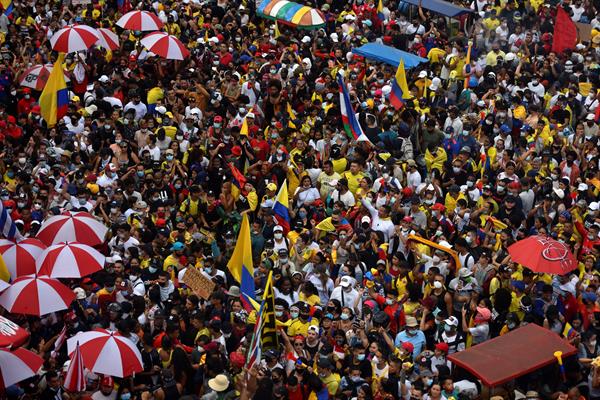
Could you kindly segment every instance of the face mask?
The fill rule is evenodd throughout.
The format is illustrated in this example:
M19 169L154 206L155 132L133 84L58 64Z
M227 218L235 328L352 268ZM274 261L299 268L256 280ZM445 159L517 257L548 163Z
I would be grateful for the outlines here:
M455 173L459 173L461 169L460 167L453 167L453 172Z
M361 361L365 360L365 354L361 354L357 355L357 361ZM361 378L359 377L352 377L353 380L355 380L355 378L359 378L357 380Z
M28 204L25 202L18 202L17 204L19 208L23 208Z
M592 234L588 234L587 236L589 240L594 240L594 235Z
M552 180L556 180L558 179L558 175L556 174L552 174L550 175Z
M205 267L204 270L204 272L208 273L206 274L211 274L212 272L212 267Z
M157 272L158 269L155 267L151 266L147 269L149 269L149 272L153 274Z
M432 258L432 261L435 263L439 263L440 261L440 257L436 255L435 254Z
M515 323L508 323L507 325L508 329L512 330L513 329L517 326L516 325Z
M452 331L453 327L450 325L445 325L444 328L445 332L449 332Z
M424 204L431 205L435 202L434 201L433 199L426 199L424 202L426 203Z
M278 139L279 137L278 133L277 132L273 132L271 135L271 138L274 139Z
M299 219L303 219L307 217L307 212L305 211L300 211L298 214L298 216L301 218Z
M109 130L111 127L111 125L109 124L105 124L104 127L105 130Z
M129 122L129 119L128 118L124 118L123 121L123 122L126 126Z
M298 318L299 314L298 312L291 312L290 315L292 319L294 319Z
M503 186L498 185L497 188L497 192L499 193L503 193L505 191L505 187Z
M350 318L348 314L343 313L342 315L341 313L341 319L344 320L349 320L349 318Z
M274 238L278 240L282 239L283 235L280 233L275 233L274 236Z
M466 240L467 244L471 244L473 241L473 240L470 236L466 236L468 237L465 237L465 242Z
M88 201L84 198L79 198L79 204L82 206L86 204L87 202Z
M426 378L422 380L424 381L422 382L426 385L424 386L431 386L433 382L433 379L431 378Z
M417 330L415 329L417 328L407 328L407 333L412 336L414 336L415 335Z
M129 278L130 282L135 282L133 281L137 280L137 276L133 275L129 275Z
M40 210L42 207L42 205L40 204L35 204L34 207L35 210Z
M167 155L166 158L166 160L170 161L173 160L174 156L172 155Z
M283 315L283 311L275 311L275 316L278 317L282 317Z
M592 347L595 347L597 342L597 340L590 340L589 343Z
M17 93L17 91L15 90L13 90L10 92L12 96L15 96Z
M392 305L394 303L394 299L387 298L386 300L386 304L388 305Z
M123 393L122 395L121 393L120 399L123 400L130 400L131 398L131 393Z
M275 69L271 69L270 72L272 74L276 74L277 70Z
M111 287L107 287L106 290L110 293L112 293L114 291L115 287L116 286L109 286Z
M137 171L136 173L138 177L142 178L143 176L144 178L144 171Z
M225 339L226 337L226 339L231 337L231 333L227 333L227 334L224 333L223 335Z

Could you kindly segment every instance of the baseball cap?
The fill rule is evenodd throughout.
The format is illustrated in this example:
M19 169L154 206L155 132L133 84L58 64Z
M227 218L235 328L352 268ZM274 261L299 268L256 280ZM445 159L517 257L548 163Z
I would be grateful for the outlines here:
M340 279L340 284L343 288L347 288L351 286L352 285L351 278L349 276L345 276Z

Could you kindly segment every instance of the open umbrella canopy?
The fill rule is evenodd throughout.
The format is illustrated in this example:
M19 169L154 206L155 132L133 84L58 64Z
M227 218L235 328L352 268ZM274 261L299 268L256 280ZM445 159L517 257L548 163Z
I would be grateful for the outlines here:
M39 64L28 68L22 73L18 79L19 84L24 87L28 87L35 90L42 91L46 84L51 72L52 72L53 66L52 64ZM65 75L65 81L68 82L71 80Z
M28 331L22 328L17 324L10 320L4 317L0 316L0 348L7 347L11 347L13 348L22 345L26 341L30 334Z
M55 278L80 278L95 273L103 268L105 261L105 257L99 252L90 246L76 242L67 242L48 247L39 257L37 261L37 268L40 273Z
M0 296L0 305L11 313L33 315L39 316L67 309L76 296L71 289L55 279L45 276L27 275L17 278Z
M153 32L144 37L141 42L149 51L167 59L182 60L190 54L183 43L176 37L163 32Z
M137 31L155 31L160 30L163 26L163 24L157 16L151 12L145 11L135 10L137 11L131 11L122 16L115 24L124 29L132 30Z
M4 239L0 239L0 252L12 279L15 279L20 276L33 274L37 273L36 264L36 260L42 253L47 246L39 240L34 238L29 238L19 241Z
M67 340L68 353L73 355L78 344L82 355L84 366L93 372L119 377L126 377L143 370L143 364L141 354L133 342L129 339L117 333L98 328L94 330L85 332L81 332Z
M119 48L119 39L117 34L111 30L106 28L98 28L97 30L99 34L100 38L97 42L97 44L109 50L115 50Z
M59 52L68 53L87 50L97 42L99 38L99 34L95 29L85 25L69 25L57 31L50 39L50 42L53 49Z
M26 349L18 348L11 350L7 348L0 348L0 389L2 389L29 378L35 375L41 367L43 363L43 359L36 354Z
M40 240L48 246L64 242L77 242L91 246L99 245L103 242L108 229L104 224L99 221L93 216L86 212L79 212L71 213L67 212L60 215L51 217L44 221L36 236Z
M302 4L285 0L264 0L259 5L257 9L258 16L279 21L285 24L293 26L300 29L317 29L325 25L325 17L321 11L311 7L306 6Z
M526 238L515 243L508 248L512 261L521 264L526 267L535 272L563 275L573 270L577 267L577 260L566 244L558 241L546 236L537 235Z
M71 392L79 392L85 390L86 384L83 360L78 342L75 349L75 351L71 354L71 358L64 381L63 386L65 389Z

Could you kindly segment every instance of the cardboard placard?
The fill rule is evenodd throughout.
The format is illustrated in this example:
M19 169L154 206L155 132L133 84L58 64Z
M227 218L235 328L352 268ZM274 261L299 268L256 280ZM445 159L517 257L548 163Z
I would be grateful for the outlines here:
M84 5L91 4L92 2L92 0L71 0L71 4L74 5Z
M214 290L215 284L213 281L209 279L196 269L192 267L188 267L183 277L183 282L199 296L207 301Z
M576 22L575 24L577 28L578 36L579 41L581 42L585 41L589 42L591 39L591 32L592 28L591 24Z

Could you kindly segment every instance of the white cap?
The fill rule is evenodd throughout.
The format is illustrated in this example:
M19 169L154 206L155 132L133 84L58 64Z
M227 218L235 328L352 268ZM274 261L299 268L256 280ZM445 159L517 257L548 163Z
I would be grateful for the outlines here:
M106 75L102 75L98 80L100 82L105 83L109 82L110 79Z
M505 58L506 61L513 61L516 57L516 55L514 53L510 52L508 53L506 53Z
M596 211L600 208L600 204L597 202L591 202L588 206L589 209L593 211Z
M350 14L349 14L344 17L345 20L353 21L357 18L354 15Z
M432 80L431 84L429 87L429 89L433 91L438 89L441 84L441 79L437 77L434 77ZM424 72L423 70L422 72Z
M331 33L330 37L333 42L337 43L339 41L338 34L334 32L332 33Z
M81 300L85 299L86 298L86 294L84 290L80 287L77 287L73 289L74 294L75 292L76 298L76 299Z
M459 271L459 277L468 277L472 275L474 273L467 268L461 268Z
M594 121L595 119L595 115L593 113L589 113L588 115L587 113L586 120L590 121Z
M167 111L166 107L162 106L157 106L159 107L155 107L156 112L158 112L160 114L165 114Z
M427 72L423 70L419 73L418 78L423 78L427 77Z
M580 183L577 188L578 191L587 191L588 189L588 185L584 183Z
M447 325L454 326L458 326L458 320L455 316L451 316L445 320L444 321L445 324Z
M381 88L383 96L387 97L391 92L391 86L389 85L385 85Z
M212 37L207 41L214 43L219 43L219 39L216 37Z
M371 223L371 219L370 217L365 215L365 216L362 217L361 222L361 223L365 223L365 222L370 224Z
M301 40L302 43L309 43L311 42L311 38L308 36L304 36Z
M558 197L559 199L563 199L565 195L564 190L563 190L559 188L554 188L553 191Z
M439 245L443 247L450 248L453 246L446 241L442 240L443 241L438 242Z
M283 230L282 226L278 225L277 225L273 228L273 232L274 232L278 231L283 232Z
M352 284L351 279L349 276L345 276L341 278L340 282L340 286L344 287L342 288L347 288L351 286Z

